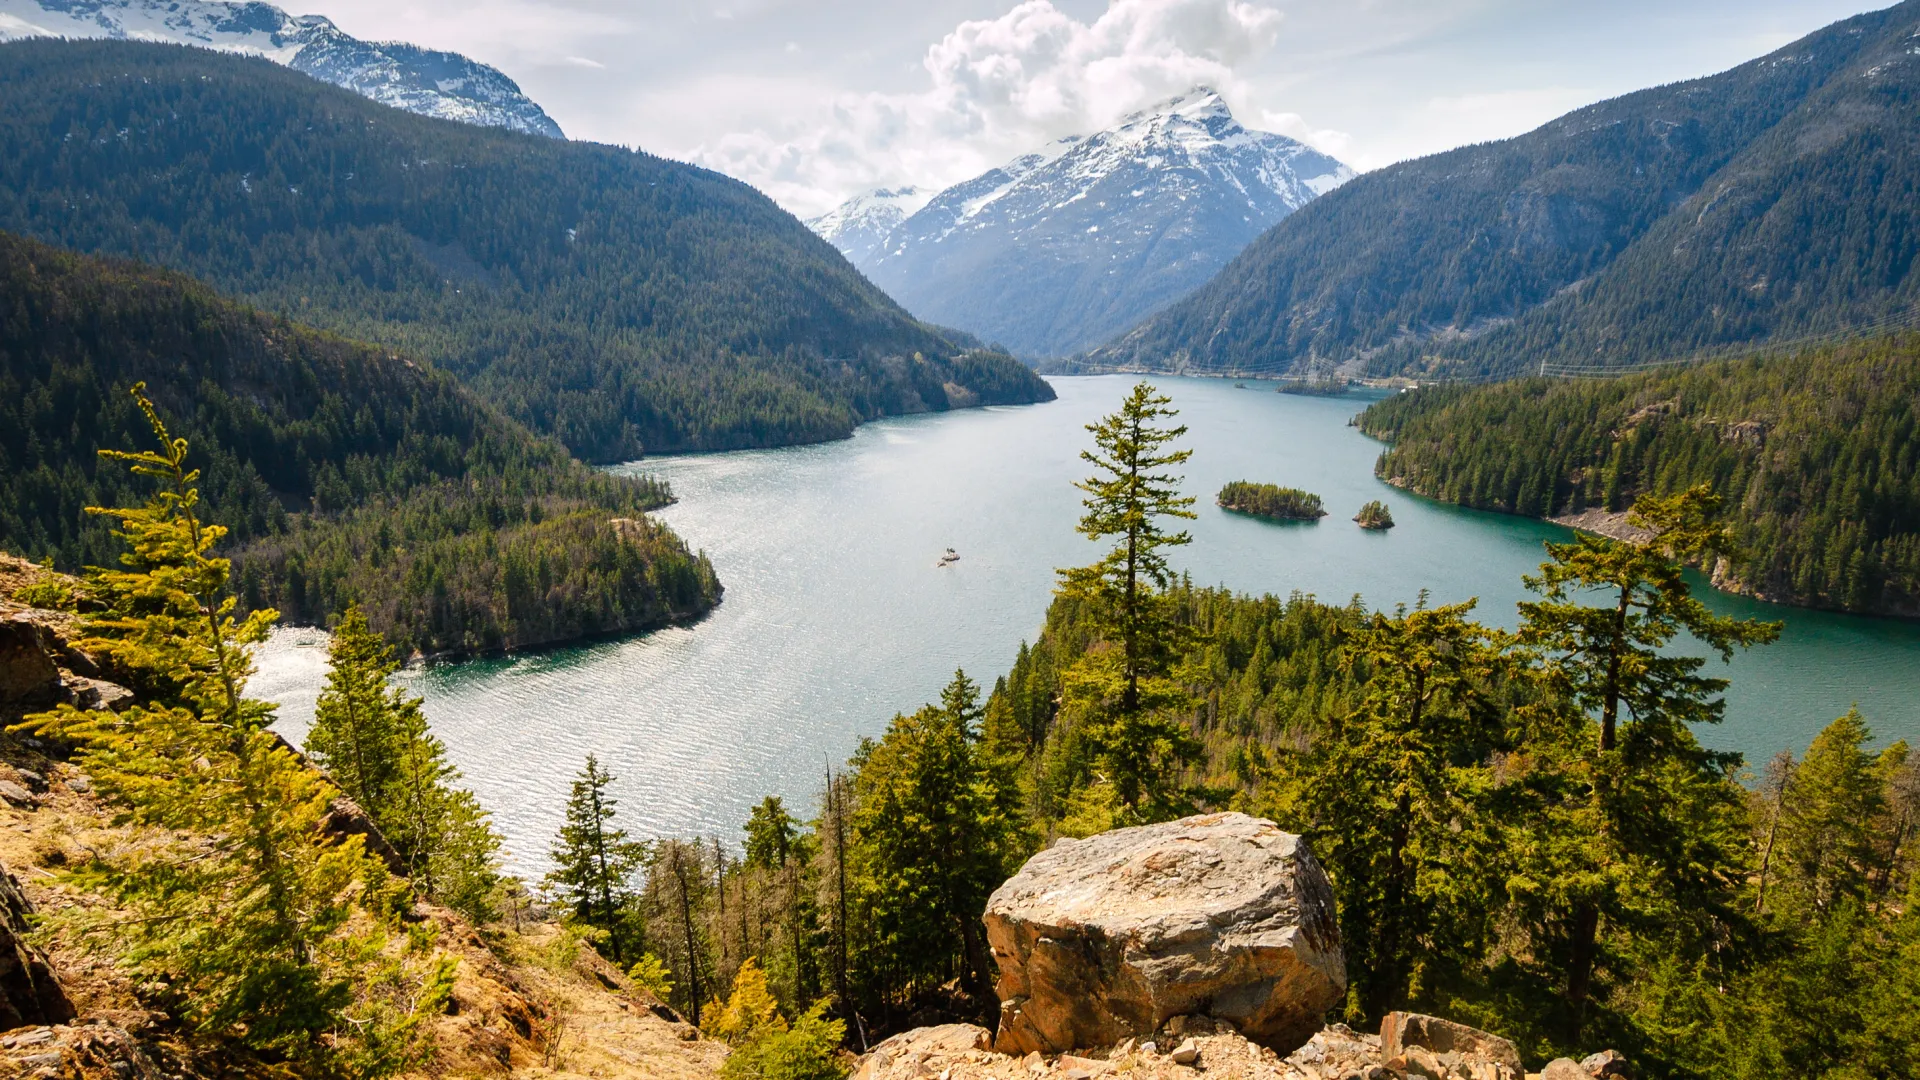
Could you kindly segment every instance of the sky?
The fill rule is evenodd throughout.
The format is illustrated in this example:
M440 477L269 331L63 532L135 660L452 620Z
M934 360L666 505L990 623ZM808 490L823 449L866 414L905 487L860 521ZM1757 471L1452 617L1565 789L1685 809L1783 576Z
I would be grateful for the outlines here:
M1517 135L1581 105L1652 85L1710 74L1772 51L1823 25L1885 4L1842 0L835 0L279 0L295 14L327 14L347 33L458 51L502 68L574 138L621 144L712 168L751 183L802 217L820 214L862 190L908 184L944 188L1064 135L1094 132L1130 112L1202 84L1218 88L1244 124L1297 137L1363 171L1466 144Z

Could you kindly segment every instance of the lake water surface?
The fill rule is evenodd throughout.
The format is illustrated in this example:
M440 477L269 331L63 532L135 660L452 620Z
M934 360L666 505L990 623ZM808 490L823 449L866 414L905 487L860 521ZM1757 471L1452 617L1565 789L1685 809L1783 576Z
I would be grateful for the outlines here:
M701 833L736 842L749 805L771 793L810 813L828 762L842 762L860 737L881 734L891 716L933 699L958 666L989 686L1042 623L1056 567L1092 562L1099 549L1076 532L1087 423L1116 408L1131 378L1057 378L1058 402L885 420L861 427L851 440L812 447L653 459L628 468L669 478L680 501L660 515L694 546L706 548L727 590L724 602L702 623L617 642L408 671L402 676L506 837L517 870L541 870L572 777L590 751L617 775L622 819L637 836ZM1557 526L1427 503L1378 482L1371 473L1380 446L1346 424L1365 400L1290 396L1214 380L1156 378L1190 427L1186 492L1200 497L1192 544L1175 557L1197 582L1249 592L1306 592L1335 603L1359 593L1374 608L1413 601L1423 587L1437 604L1479 597L1482 618L1509 627L1544 541L1569 535ZM1734 661L1727 723L1700 737L1759 762L1781 748L1800 750L1820 727L1857 701L1880 737L1920 741L1920 626L1779 608L1711 592L1719 611L1787 620L1780 643ZM289 629L265 650L254 692L281 702L284 731L303 734L325 665L321 634ZM1322 494L1330 516L1313 525L1278 525L1220 512L1211 497L1234 478L1278 483ZM1364 501L1388 502L1398 527L1370 534L1348 520ZM948 546L962 557L949 567L935 565Z

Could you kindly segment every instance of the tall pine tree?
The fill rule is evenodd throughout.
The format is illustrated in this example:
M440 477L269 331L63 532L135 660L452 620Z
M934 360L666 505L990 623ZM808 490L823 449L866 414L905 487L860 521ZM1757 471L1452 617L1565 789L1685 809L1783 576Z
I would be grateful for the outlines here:
M617 803L609 791L614 779L590 753L578 778L574 781L566 808L566 819L550 852L554 867L543 879L549 891L569 907L575 920L600 932L615 961L638 960L642 943L635 880L648 860L646 844L628 839L628 833L614 825Z
M492 895L499 881L496 855L501 842L474 796L457 786L461 774L446 759L445 745L429 730L420 699L389 683L400 664L389 646L372 631L358 606L350 607L335 628L329 650L329 675L304 747L370 815L400 856L408 877L418 892L483 922L494 915Z
M1060 571L1062 595L1087 603L1105 647L1089 650L1063 673L1064 706L1089 746L1125 824L1172 818L1190 805L1179 781L1180 768L1198 758L1199 748L1182 715L1193 706L1193 695L1169 674L1190 637L1167 593L1175 582L1166 551L1192 541L1187 531L1169 531L1163 520L1193 519L1193 498L1179 494L1180 475L1169 470L1189 460L1191 450L1171 448L1186 432L1186 426L1166 426L1177 414L1168 398L1143 381L1132 388L1119 411L1088 427L1096 447L1081 454L1096 472L1077 486L1087 494L1078 530L1092 541L1113 540L1111 549L1093 565Z
M1728 661L1734 650L1775 640L1780 625L1717 616L1693 594L1685 575L1687 565L1711 565L1734 554L1731 536L1718 518L1720 499L1703 485L1668 497L1642 496L1628 518L1645 536L1633 542L1583 534L1572 543L1547 545L1551 560L1525 582L1543 598L1519 604L1522 623L1517 640L1544 658L1547 688L1570 706L1570 772L1585 785L1587 797L1564 806L1570 818L1552 834L1554 853L1526 887L1548 882L1540 924L1563 969L1570 1035L1578 1036L1592 992L1605 922L1667 926L1677 931L1713 935L1737 921L1732 894L1746 873L1745 809L1728 780L1739 758L1706 751L1695 740L1690 726L1722 719L1726 680L1700 674L1706 661L1667 648L1683 632ZM1672 918L1648 918L1656 907Z

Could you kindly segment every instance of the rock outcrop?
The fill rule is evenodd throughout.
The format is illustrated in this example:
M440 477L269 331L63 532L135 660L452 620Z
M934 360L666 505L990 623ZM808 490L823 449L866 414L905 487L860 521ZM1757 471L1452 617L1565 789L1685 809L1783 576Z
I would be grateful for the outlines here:
M1322 1016L1345 992L1344 964L1330 884L1305 842L1268 821L1226 812L1063 841L1034 857L990 898L984 920L1000 972L1001 1015L994 1047L1003 1053L1059 1052L1151 1037L1174 1019L1195 1014L1226 1023L1249 1040L1285 1054L1320 1029Z
M51 631L25 612L0 613L0 707L10 711L52 705L61 698L61 673L54 659L58 645Z
M27 940L28 926L27 917L34 911L11 872L0 864L0 1031L22 1026L60 1023L73 1018L75 1011L43 952Z
M1408 1057L1411 1050L1424 1049L1437 1056L1455 1055L1470 1062L1500 1065L1516 1077L1523 1073L1522 1059L1514 1044L1503 1037L1437 1017L1417 1013L1393 1012L1383 1020L1380 1033L1381 1053L1385 1058Z

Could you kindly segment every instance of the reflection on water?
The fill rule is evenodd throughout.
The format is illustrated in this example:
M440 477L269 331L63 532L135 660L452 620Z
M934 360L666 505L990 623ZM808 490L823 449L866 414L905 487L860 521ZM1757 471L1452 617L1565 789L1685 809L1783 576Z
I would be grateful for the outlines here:
M639 835L699 832L736 840L748 806L770 792L808 809L829 761L838 762L897 713L933 699L957 666L989 685L1040 626L1056 567L1092 561L1097 548L1075 532L1086 424L1118 404L1127 378L1056 379L1058 402L879 421L843 442L811 447L651 460L643 467L670 479L681 501L661 516L712 556L727 590L725 602L703 623L618 642L406 672L404 676L481 800L494 811L521 869L537 870L559 821L568 784L589 751L618 774L623 819ZM1364 400L1283 395L1212 380L1160 379L1191 428L1187 491L1200 497L1193 541L1176 559L1196 580L1253 592L1307 592L1336 603L1358 593L1375 607L1413 601L1424 587L1437 604L1478 597L1481 617L1509 627L1544 540L1568 535L1558 526L1427 503L1378 483L1370 472L1379 447L1346 424ZM1759 760L1784 747L1796 748L1855 700L1882 736L1920 737L1920 626L1783 609L1714 593L1719 611L1788 620L1781 643L1732 664L1728 722L1702 738ZM283 729L303 733L325 662L314 631L290 631L267 648L256 691L283 702ZM1235 478L1276 483L1322 494L1330 515L1313 526L1281 526L1213 508L1212 493ZM1362 531L1347 519L1373 498L1389 503L1398 526L1382 534ZM938 565L949 546L960 559Z

